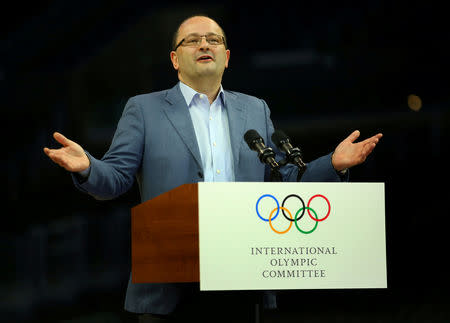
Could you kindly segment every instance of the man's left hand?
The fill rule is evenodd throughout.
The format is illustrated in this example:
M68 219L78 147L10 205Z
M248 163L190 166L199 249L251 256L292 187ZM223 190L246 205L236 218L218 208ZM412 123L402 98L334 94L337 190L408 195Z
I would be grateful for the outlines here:
M357 130L352 133L337 146L332 156L332 165L337 171L341 171L362 163L366 160L367 156L371 153L380 139L383 135L380 133L373 136L363 141L355 143L354 141L360 136L360 132Z

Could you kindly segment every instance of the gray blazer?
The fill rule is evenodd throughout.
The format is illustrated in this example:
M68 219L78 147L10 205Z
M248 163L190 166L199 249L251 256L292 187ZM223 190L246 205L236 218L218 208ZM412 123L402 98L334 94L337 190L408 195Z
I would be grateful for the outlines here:
M130 98L126 105L109 149L100 161L87 153L92 163L88 179L81 182L78 177L73 176L76 187L98 199L112 199L129 190L136 178L139 186L141 201L146 201L183 184L203 181L203 173L201 159L193 124L184 98L178 84L171 89L137 96ZM260 162L255 152L250 150L243 138L245 132L250 129L255 129L263 138L266 144L274 148L270 139L274 130L268 107L263 100L237 92L224 91L224 105L228 114L229 125L234 164L235 180L239 182L269 181L269 169ZM167 314L172 312L182 297L184 284L133 284L130 277L125 302L125 309L130 312L141 313ZM331 163L331 153L309 163L306 171L302 177L302 181L326 182L343 180L335 171ZM285 167L282 173L284 181L297 181L297 167ZM274 294L268 302L275 304Z

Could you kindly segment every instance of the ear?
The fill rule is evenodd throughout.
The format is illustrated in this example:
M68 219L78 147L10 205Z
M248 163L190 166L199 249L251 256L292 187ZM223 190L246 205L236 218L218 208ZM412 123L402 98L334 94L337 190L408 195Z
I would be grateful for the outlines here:
M176 53L175 51L171 51L170 54L170 58L173 65L174 69L178 71L179 66L178 62L178 58Z
M225 68L228 68L228 64L230 57L230 51L228 48L226 51L226 55Z

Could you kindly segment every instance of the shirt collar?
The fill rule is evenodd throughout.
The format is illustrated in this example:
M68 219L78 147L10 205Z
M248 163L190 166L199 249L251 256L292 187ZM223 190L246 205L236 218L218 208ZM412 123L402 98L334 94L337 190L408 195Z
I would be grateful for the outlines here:
M184 83L180 81L179 80L179 85L180 89L188 107L190 106L193 99L197 94L201 94L190 87ZM224 96L223 98L224 93L222 85L220 85L219 94L218 92L218 97L220 97L222 105L224 102Z

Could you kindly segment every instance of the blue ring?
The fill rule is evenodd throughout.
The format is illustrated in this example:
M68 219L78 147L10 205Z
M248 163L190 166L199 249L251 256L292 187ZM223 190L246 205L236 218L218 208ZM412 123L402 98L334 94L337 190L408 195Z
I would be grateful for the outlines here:
M272 221L278 216L280 209L279 203L277 199L272 195L268 194L263 194L258 200L256 204L256 211L259 218L264 221L267 222L270 220L268 219L266 219L261 216L258 210L258 205L261 199L265 197L271 197L276 202L277 206L277 211L275 216L271 219Z

